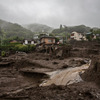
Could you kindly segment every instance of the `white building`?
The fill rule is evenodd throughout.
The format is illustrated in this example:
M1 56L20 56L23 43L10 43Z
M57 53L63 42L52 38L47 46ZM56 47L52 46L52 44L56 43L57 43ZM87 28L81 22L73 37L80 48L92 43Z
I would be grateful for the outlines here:
M28 44L28 40L25 40L24 43L25 44L27 45Z
M81 41L83 39L83 35L81 33L73 32L71 34L71 39L78 40L76 41ZM85 37L84 36L84 38L85 38Z
M23 45L34 44L35 44L33 40L29 40L25 39L23 43Z

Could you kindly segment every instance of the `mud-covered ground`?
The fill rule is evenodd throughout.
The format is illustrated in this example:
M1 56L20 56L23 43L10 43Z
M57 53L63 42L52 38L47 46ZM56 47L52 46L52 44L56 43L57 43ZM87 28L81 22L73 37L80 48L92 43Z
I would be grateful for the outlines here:
M68 54L63 51L64 53L65 54L59 57L55 55L50 54L40 53L35 52L27 54L25 53L17 53L8 57L0 58L0 100L100 100L100 76L99 71L100 73L100 47L99 43L93 42L94 43L86 42L76 42L72 44L72 49L70 50L70 54L69 56L65 56ZM49 76L45 73L54 71L59 70L70 68L80 67L81 65L85 64L84 60L88 59L91 59L93 61L92 62L89 68L83 73L84 74L80 73L81 78L85 81L77 82L79 83L74 83L70 85L61 86L57 86L53 84L49 86L43 86L45 87L40 86L39 87L40 83L47 79L49 79Z

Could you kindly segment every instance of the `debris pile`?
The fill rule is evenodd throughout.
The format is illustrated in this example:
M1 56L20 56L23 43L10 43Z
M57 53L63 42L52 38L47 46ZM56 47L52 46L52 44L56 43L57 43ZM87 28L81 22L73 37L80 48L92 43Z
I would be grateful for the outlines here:
M86 69L88 70L83 74L82 75L81 77L86 81L88 81L95 82L100 88L100 57L99 59L95 58L96 59L93 59L91 64L89 68L90 69Z
M18 52L7 57L0 57L0 100L100 100L100 44L95 42L85 42L81 41L83 42L76 42L72 44L69 46L61 46L58 48L53 49L53 51L51 54L52 49L50 48L46 49L44 53L36 52L31 53L27 54L26 53ZM44 82L45 82L49 84L50 85L40 86L40 84ZM90 62L89 63L90 59L92 61L90 67L88 66ZM61 78L61 82L59 81ZM47 51L50 50L50 52ZM57 83L56 84L56 85L53 84ZM43 80L48 80L46 81Z

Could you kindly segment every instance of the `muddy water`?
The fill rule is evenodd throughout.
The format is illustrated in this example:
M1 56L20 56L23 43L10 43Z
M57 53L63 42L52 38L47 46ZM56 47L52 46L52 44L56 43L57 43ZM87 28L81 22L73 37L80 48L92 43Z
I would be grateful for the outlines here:
M41 84L39 85L42 86L47 86L52 84L61 85L68 85L73 83L77 83L78 82L83 81L80 76L79 73L83 73L85 70L86 69L90 66L91 61L90 59L88 63L81 66L80 67L68 68L64 70L63 68L63 70L59 70L52 72L47 72L47 73L50 77L50 79L46 80Z

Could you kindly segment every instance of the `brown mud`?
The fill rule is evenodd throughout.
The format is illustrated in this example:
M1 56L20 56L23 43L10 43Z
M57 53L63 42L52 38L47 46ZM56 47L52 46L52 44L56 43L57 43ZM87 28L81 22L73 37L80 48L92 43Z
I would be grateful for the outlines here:
M55 54L37 53L37 52L26 54L19 54L17 53L8 57L6 57L0 58L0 100L100 100L100 53L100 43L94 42L75 42L71 44L71 48L65 48L65 47L61 49L56 53ZM63 70L68 68L72 68L79 67L84 64L89 60L87 59L91 59L91 63L92 62L90 66L84 73L80 73L81 78L85 81L77 82L79 83L74 83L70 85L60 86L62 85L57 86L53 84L49 86L43 86L45 87L39 86L45 79L49 79L49 76L45 73L59 70ZM58 56L58 52L61 53L59 57ZM69 51L70 49L70 53Z
M90 69L87 69L85 73L80 76L86 81L93 82L95 82L100 88L100 58L96 59L97 58L93 59L91 64L89 68Z

